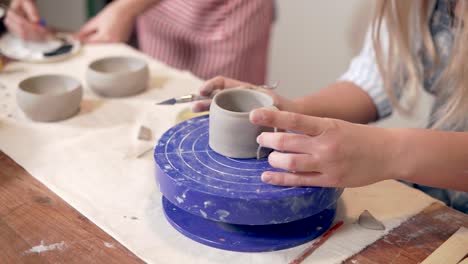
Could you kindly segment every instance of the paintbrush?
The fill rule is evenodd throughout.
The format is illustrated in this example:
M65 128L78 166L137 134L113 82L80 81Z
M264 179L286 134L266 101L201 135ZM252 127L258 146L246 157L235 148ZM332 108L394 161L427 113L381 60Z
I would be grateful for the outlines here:
M290 262L288 263L291 264L299 264L303 261L311 254L328 239L331 235L331 234L337 230L343 225L343 221L340 221L334 225L321 236L316 242L312 243L312 245L307 248L296 258Z

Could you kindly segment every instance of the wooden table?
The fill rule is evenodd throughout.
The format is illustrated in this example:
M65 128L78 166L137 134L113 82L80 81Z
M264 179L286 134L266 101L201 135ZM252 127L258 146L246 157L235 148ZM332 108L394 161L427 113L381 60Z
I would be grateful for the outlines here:
M0 263L144 263L139 258L69 205L28 173L5 154L0 151ZM42 240L45 245L56 244L55 249L36 253L30 249L41 244Z
M73 208L33 177L0 150L0 263L144 263L139 258ZM451 236L461 226L468 227L468 216L440 204L433 204L358 254L348 259L345 263L419 263ZM55 244L53 248L49 250L33 247L40 245L42 240L45 246ZM38 253L33 251L43 251Z

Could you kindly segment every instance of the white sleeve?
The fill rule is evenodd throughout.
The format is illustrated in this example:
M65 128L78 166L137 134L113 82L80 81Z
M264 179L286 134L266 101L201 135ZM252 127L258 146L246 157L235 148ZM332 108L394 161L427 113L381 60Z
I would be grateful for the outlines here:
M365 91L372 99L378 111L378 119L379 119L389 116L392 112L392 106L384 88L383 82L376 62L375 53L372 42L371 29L369 28L366 34L365 42L360 54L353 58L348 69L338 80L341 81L348 81L353 83ZM388 47L388 34L386 29L382 26L381 38L384 50Z

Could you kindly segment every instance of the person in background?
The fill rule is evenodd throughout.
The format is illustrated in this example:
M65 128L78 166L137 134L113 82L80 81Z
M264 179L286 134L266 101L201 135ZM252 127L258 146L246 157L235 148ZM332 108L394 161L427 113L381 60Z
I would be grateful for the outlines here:
M135 24L140 49L151 56L171 66L179 69L191 71L200 78L207 79L218 75L222 75L255 84L261 84L265 83L270 34L274 16L273 0L198 0L194 1L176 0L114 0L109 4L98 14L85 24L74 36L85 43L102 43L125 42L129 39ZM48 29L40 25L40 17L34 0L12 0L5 21L8 30L27 40L43 40L48 33Z
M298 186L324 186L351 187L362 186L389 179L401 180L443 201L448 205L468 214L468 26L468 1L438 0L401 1L397 0L381 0L376 3L376 13L361 53L353 59L347 72L336 82L314 94L293 100L286 99L268 91L281 111L272 111L264 109L254 110L250 115L251 123L294 131L300 133L263 133L257 139L260 145L278 150L269 155L269 162L273 167L286 170L282 172L267 171L262 174L262 181L275 185ZM435 101L427 129L393 129L362 125L387 117L396 109L408 114L414 106L421 92L422 87L434 95ZM224 77L217 77L206 82L201 88L200 94L209 96L213 91L247 84ZM210 101L200 101L193 105L193 111L208 110Z

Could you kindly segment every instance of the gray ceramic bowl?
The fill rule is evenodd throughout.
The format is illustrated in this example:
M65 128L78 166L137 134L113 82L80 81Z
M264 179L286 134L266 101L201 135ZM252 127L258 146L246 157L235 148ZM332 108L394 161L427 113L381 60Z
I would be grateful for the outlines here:
M70 117L78 113L83 94L83 90L79 81L68 76L62 75L42 75L31 77L24 80L19 83L19 88L16 95L18 105L29 119L36 121L45 122L59 121Z
M131 57L108 57L106 58L98 59L90 64L86 73L86 80L91 89L100 95L108 97L121 97L134 95L144 91L147 87L149 79L149 71L147 63L143 60Z

